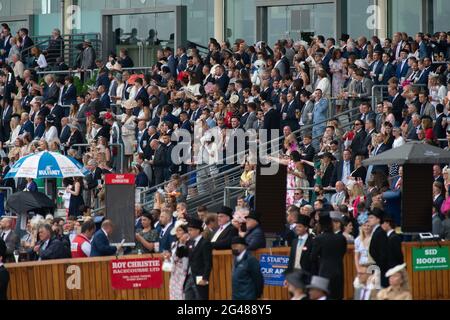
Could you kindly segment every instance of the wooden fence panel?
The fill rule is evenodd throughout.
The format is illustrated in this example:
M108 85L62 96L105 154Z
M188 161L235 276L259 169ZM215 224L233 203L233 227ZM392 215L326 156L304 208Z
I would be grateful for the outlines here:
M112 290L109 264L115 257L78 259L12 264L6 265L10 275L10 281L8 296L10 300L169 300L169 282L171 276L164 272L163 287L158 289L120 290ZM403 248L405 261L408 265L408 274L413 297L417 300L437 300L450 299L450 270L413 272L412 263L412 249L421 245L417 243L404 243ZM218 251L213 253L213 268L210 279L210 300L230 300L232 293L232 277L233 257L230 251ZM344 259L344 276L345 280L344 295L345 299L353 299L353 283L356 273L354 262L354 246L349 246L348 251ZM265 287L263 299L268 300L288 300L288 293L286 288L278 287ZM259 259L262 254L289 256L289 248L275 248L256 251L255 256ZM70 268L79 270L81 287L79 289L67 288L72 281L73 271L68 273ZM422 246L435 246L435 243L423 243ZM445 242L442 246L450 247L450 242ZM132 256L131 258L142 258L145 256Z

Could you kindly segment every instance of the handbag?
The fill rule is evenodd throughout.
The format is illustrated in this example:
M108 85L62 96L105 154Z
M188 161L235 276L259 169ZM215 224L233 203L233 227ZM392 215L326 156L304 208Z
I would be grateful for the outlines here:
M174 270L174 265L172 261L167 259L165 260L164 261L162 267L163 272L165 272L172 273Z

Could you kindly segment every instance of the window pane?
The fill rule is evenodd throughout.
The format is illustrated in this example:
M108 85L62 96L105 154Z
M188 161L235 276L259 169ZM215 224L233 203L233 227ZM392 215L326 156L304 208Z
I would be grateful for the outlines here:
M448 1L449 0L435 0L433 6L434 31L437 32L441 31L445 32L450 31L450 5Z
M248 43L254 43L256 37L255 33L256 9L255 0L225 0L226 20L226 37L228 41L233 42L237 39L244 39Z
M374 11L368 11L371 13L367 13L370 6L374 5L374 0L347 0L347 18L346 16L347 24L347 33L353 38L357 38L360 36L364 36L369 37L374 35L374 30L368 28L368 20Z
M414 34L421 31L421 17L422 11L421 0L397 0L393 1L390 1L391 15L391 33L398 32L406 32L409 34Z

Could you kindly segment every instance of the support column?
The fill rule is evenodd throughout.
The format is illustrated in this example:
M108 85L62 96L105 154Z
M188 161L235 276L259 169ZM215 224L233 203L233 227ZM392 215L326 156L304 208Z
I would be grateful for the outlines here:
M388 0L376 0L375 2L376 6L377 4L378 10L376 10L376 20L377 25L376 34L380 39L384 39L388 37L388 13L387 15L389 5L388 4Z
M218 40L217 41L221 42L225 40L224 32L225 28L224 22L224 0L214 0L214 38Z

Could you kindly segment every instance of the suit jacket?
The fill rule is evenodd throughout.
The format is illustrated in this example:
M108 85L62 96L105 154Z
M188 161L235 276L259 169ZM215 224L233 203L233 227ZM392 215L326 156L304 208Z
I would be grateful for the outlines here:
M71 135L71 131L69 127L69 126L66 125L62 130L60 136L60 140L61 144L63 144L67 143Z
M55 105L53 109L54 110L51 110L49 114L54 115L56 118L55 126L60 129L61 127L61 120L64 116L65 115L64 110L64 108L58 105Z
M225 73L218 79L214 79L214 83L218 85L221 91L224 93L226 92L230 81L229 77Z
M137 93L135 97L135 99L137 102L140 98L143 102L144 107L145 106L149 106L150 105L149 101L149 97L147 91L146 92L145 88L141 88Z
M7 141L10 137L11 130L10 125L11 120L13 112L13 107L12 105L4 108L1 113L2 118L1 119L2 133L1 131L2 136L2 140L3 142Z
M177 68L178 72L182 72L186 70L187 66L188 58L187 54L183 54L182 56L178 58L178 64Z
M41 245L41 247L38 255L35 255L35 260L41 259L42 260L54 260L61 259L70 258L70 252L64 245L60 240L55 237L50 239L48 244L47 247L43 250Z
M331 181L331 185L334 186L336 185L336 182L341 181L342 181L344 177L343 174L344 161L342 160L343 161L338 161L335 166L334 169ZM354 170L354 162L352 161L350 161L350 172L351 174Z
M205 281L209 281L209 279L212 267L212 250L211 243L202 237L194 248L194 241L192 240L187 243L187 246L179 246L176 253L178 257L189 257L189 267L194 277L201 276Z
M388 65L383 65L383 66L382 70L385 71L381 73L382 77L383 77L381 83L383 85L388 85L388 81L395 76L396 71L394 67L391 63L386 64Z
M404 259L402 249L402 241L399 235L398 235L394 232L393 232L389 235L388 240L388 269L394 268L395 267L404 263Z
M322 186L324 187L329 187L327 186L335 187L331 185L332 181L332 177L334 170L334 164L331 162L327 167L325 171L324 173L323 171L322 182Z
M71 85L65 88L63 92L62 99L63 106L64 105L70 105L77 102L77 91L75 85L71 84Z
M379 155L382 153L387 151L391 149L392 148L383 143L378 149L374 155ZM380 171L386 173L388 172L388 167L384 165L379 165L377 166L373 166L373 168L372 172Z
M77 120L80 128L80 130L83 134L86 133L86 119L87 121L86 113L88 112L92 112L89 105L86 102L84 105L80 107L79 111L76 117Z
M103 111L110 109L111 105L111 99L107 93L105 93L100 99L101 107Z
M423 70L422 71L418 77L416 77L415 84L418 85L428 85L428 80L430 72L430 70L425 70L427 69Z
M300 109L299 105L294 100L289 104L282 110L282 117L284 113L286 116L285 120L282 120L281 125L282 127L287 126L289 126L293 132L298 131L296 130L300 129L299 122L296 116L296 111Z
M359 151L360 154L365 155L366 159L369 155L368 146L372 144L372 139L374 134L376 134L376 130L371 131L373 132L367 133L366 131L366 136L364 140L363 141L363 145L362 143L361 148Z
M402 97L400 93L395 97L394 98L393 96L391 101L393 106L392 111L393 115L394 114L396 122L401 123L402 121L402 112L405 107L406 102L405 98Z
M435 135L438 139L441 139L446 138L446 126L444 127L443 128L442 123L446 117L444 113L440 115L437 118L435 124L433 128L433 131Z
M384 65L382 61L381 60L377 60L372 63L369 68L371 72L373 72L375 75L372 79L375 85L378 85L382 83L379 80L379 76L382 74Z
M264 121L263 128L268 130L273 129L280 129L281 119L280 115L275 109L271 109L266 113L264 117Z
M15 262L14 255L14 251L19 248L20 243L20 239L18 235L14 232L16 231L11 230L5 240L6 248L6 256L4 260L5 263L11 262Z
M40 139L43 135L45 131L45 125L42 123L38 125L34 130L34 139Z
M90 257L112 256L116 254L117 250L117 248L113 246L110 245L110 242L108 238L102 229L99 229L95 234L92 240L91 245L91 252Z
M0 301L6 301L7 299L7 293L9 282L9 274L7 270L4 266L1 266L0 269Z
M376 264L380 269L383 276L388 269L388 256L389 248L388 239L385 231L379 226L373 233L372 238L369 249L369 253L374 260Z
M261 272L259 261L247 251L239 262L235 258L232 274L232 300L257 300L262 296L264 285L264 279Z
M23 135L24 133L28 133L30 134L32 139L34 139L34 126L33 124L29 119L21 128L19 135Z
M352 142L350 147L353 153L354 158L355 157L357 153L361 152L361 151L363 148L364 144L367 134L365 130L363 129L362 129L358 132L357 132Z
M399 79L408 77L407 76L408 72L410 68L407 61L403 64L403 68L402 65L402 63L398 63L397 65L396 72L396 77Z
M310 234L307 239L303 247L303 251L301 255L300 262L301 269L305 271L310 273L312 272L311 255L313 249L314 237ZM298 244L299 240L297 236L292 242L288 267L285 273L286 274L293 272L295 268L294 269L295 259L297 254Z
M430 117L434 120L436 117L435 109L434 107L431 103L427 102L426 104L422 105L419 106L418 111L421 117L424 116L428 116Z
M111 82L111 81L109 78L108 73L106 70L102 69L99 71L99 75L96 81L96 86L97 88L102 85L103 86L106 88L106 93L107 91L108 93Z
M52 86L48 86L46 91L44 94L44 99L47 100L52 99L56 101L60 100L59 99L60 88L55 84L57 83L54 83L50 85Z
M23 37L22 46L22 61L26 62L28 58L29 56L30 58L30 50L25 50L34 46L34 43L32 39L28 36L27 35L24 39Z
M330 232L319 234L314 240L311 255L312 274L326 278L330 280L329 288L330 292L329 298L339 300L343 299L344 279L344 268L343 259L347 251L347 242L345 238L342 234L337 234Z
M231 250L231 243L233 238L237 236L238 236L238 230L231 224L224 229L216 241L211 243L213 249L216 250Z
M160 247L160 251L170 251L171 249L171 245L176 239L175 237L171 235L171 232L174 227L174 223L172 223L167 229L161 238L161 236L160 235L159 241Z
M176 78L177 76L177 63L178 63L176 58L172 55L168 58L168 66L170 70L171 75Z
M96 55L94 49L91 47L87 47L82 53L81 69L87 70L88 69L95 69L96 65L95 64Z
M260 226L258 224L258 226L251 230L246 233L245 238L247 245L248 245L247 250L252 251L265 248L266 246L266 241L264 233Z

